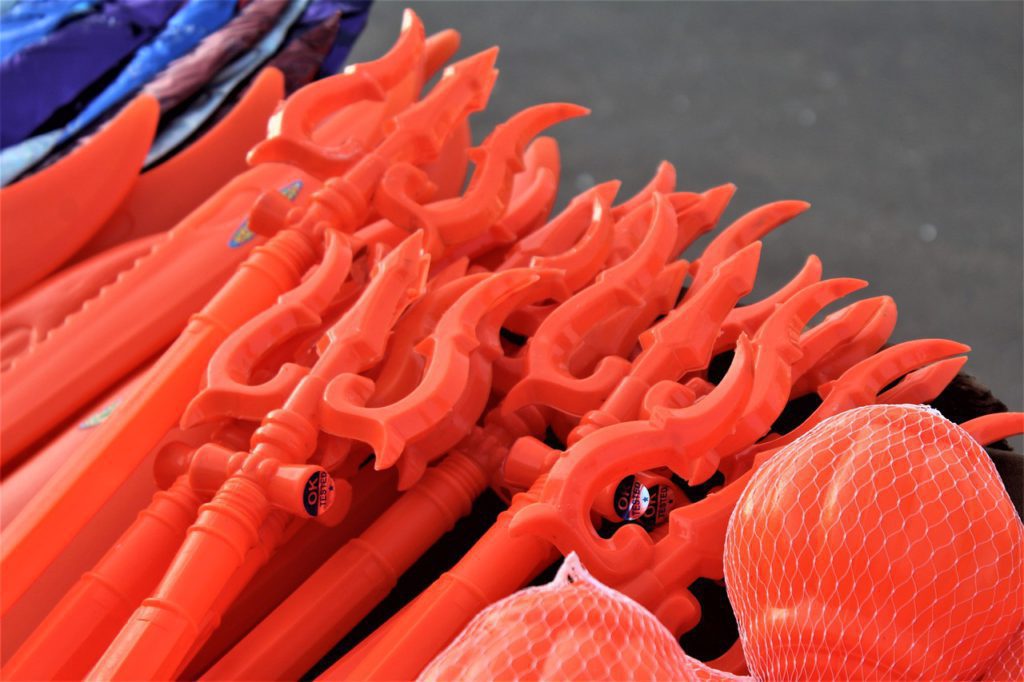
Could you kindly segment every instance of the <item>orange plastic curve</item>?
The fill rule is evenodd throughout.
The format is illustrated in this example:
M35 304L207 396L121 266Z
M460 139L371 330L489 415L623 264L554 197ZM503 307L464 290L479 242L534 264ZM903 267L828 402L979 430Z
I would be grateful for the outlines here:
M172 349L157 362L152 374L153 382L141 390L122 411L103 439L96 439L82 459L81 469L53 489L51 496L23 514L6 532L0 564L5 572L2 607L5 613L81 527L102 505L112 491L179 415L196 387L211 353L233 329L272 303L281 293L296 286L302 273L312 264L317 254L306 236L298 229L288 228L251 253L247 262L192 321ZM481 106L493 80L467 79L454 70L439 84L441 94L467 86L466 104ZM449 114L436 122L433 129L445 134L445 127L462 118L449 107ZM395 149L400 158L409 158L409 152L429 153L436 148L419 146L409 150ZM437 98L429 98L424 106L437 108ZM31 431L20 439L26 443L32 440ZM89 327L102 335L104 328Z
M2 336L0 343L0 368L5 372L16 359L29 351L87 301L93 299L104 286L113 282L120 273L129 269L140 258L150 251L160 239L159 234L135 240L111 249L84 262L71 266L52 275L4 306L0 313L0 332Z
M0 191L0 238L4 246L0 260L0 300L7 301L28 288L58 267L90 239L121 203L134 185L156 129L160 106L153 97L142 95L131 102L106 126L80 148L49 168Z

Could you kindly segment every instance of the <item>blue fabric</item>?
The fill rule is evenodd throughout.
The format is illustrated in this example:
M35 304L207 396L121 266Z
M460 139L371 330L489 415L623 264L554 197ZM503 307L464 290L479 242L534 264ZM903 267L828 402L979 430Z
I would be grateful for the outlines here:
M3 2L2 9L3 20L0 24L0 61L4 60L25 48L40 41L64 21L92 10L98 0L33 0L29 2Z
M276 24L253 48L217 73L208 86L186 109L161 130L151 148L146 160L147 167L159 162L183 143L211 117L217 109L239 85L280 49L291 27L298 21L311 0L290 0L289 4L281 14Z
M190 51L207 35L226 23L231 17L236 6L235 0L190 0L175 14L156 38L137 52L127 67L64 128L31 138L0 152L0 186L4 186L41 160L56 146L70 139L114 106L133 94L174 59Z
M149 44L142 47L114 82L99 95L68 125L69 135L77 132L95 120L105 111L133 94L174 60L192 50L205 37L225 24L232 16L237 5L235 0L190 0L171 18L162 32Z
M27 170L44 157L60 142L63 130L60 129L32 137L17 144L0 151L0 187L4 187L13 182Z
M181 4L181 0L105 0L98 10L55 31L39 42L26 48L0 64L0 77L5 95L0 100L0 149L25 140L45 122L51 121L56 112L79 97L87 88L117 66L142 45L156 35Z

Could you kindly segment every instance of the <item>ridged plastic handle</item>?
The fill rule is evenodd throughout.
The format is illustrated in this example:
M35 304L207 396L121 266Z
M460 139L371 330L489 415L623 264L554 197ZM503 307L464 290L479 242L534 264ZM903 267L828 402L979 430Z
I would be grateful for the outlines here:
M166 679L174 675L201 635L203 623L219 597L243 563L249 550L257 543L259 529L271 508L264 491L257 482L243 475L236 475L227 481L210 503L202 506L197 520L188 531L185 541L152 597L143 602L86 678L94 680L127 680ZM204 557L202 562L195 561L194 557Z
M92 570L84 574L43 621L3 669L3 678L10 680L81 679L96 662L136 607L156 586L182 541L187 529L195 519L201 501L189 488L184 478L180 478L166 491L157 492L150 503Z
M509 532L509 524L518 510L535 501L544 481L542 476L530 490L515 496L509 509L499 515L494 525L452 569L444 574L417 598L394 623L355 669L346 671L345 680L414 680L431 660L449 644L477 613L496 601L524 586L558 557L558 551L548 542L532 536L513 537ZM320 679L342 679L334 676L332 667ZM344 665L343 658L336 667Z
M421 480L400 498L357 538L345 545L204 675L204 679L296 679L369 613L391 590L400 576L428 549L461 518L469 514L474 499L486 489L488 476L476 460L455 450L434 467L429 468Z

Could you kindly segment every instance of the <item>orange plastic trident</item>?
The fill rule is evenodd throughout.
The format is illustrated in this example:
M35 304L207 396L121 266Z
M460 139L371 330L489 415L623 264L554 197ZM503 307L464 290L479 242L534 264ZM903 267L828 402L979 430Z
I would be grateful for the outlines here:
M162 582L128 622L91 674L102 679L147 679L173 675L196 642L202 624L259 539L264 523L284 527L288 513L318 517L332 504L336 493L331 477L321 466L303 464L315 450L320 395L329 378L342 371L364 371L379 362L388 330L407 304L417 296L425 281L428 260L421 248L420 236L415 234L385 258L358 301L343 315L328 333L328 341L318 361L293 387L280 409L270 410L254 434L250 451L237 453L216 444L204 445L193 454L188 476L194 490L216 492L209 503L204 504ZM321 291L335 291L348 273L336 261L345 237L327 230L324 265L327 277L311 279ZM304 302L271 309L274 313L315 316L317 302L324 306L331 297L313 295ZM260 318L264 326L246 331L272 333L276 315ZM347 487L341 492L346 504L350 493Z
M180 415L196 389L209 357L227 335L292 287L316 261L323 239L317 236L327 229L349 234L362 225L380 177L393 163L423 161L434 158L450 131L470 113L482 107L494 80L493 51L473 57L449 68L429 96L395 117L391 133L376 147L359 157L342 176L327 181L314 193L308 206L289 214L291 204L277 193L261 195L248 226L255 232L274 233L268 243L255 249L240 269L192 321L174 345L152 368L148 384L117 410L101 435L80 456L80 467L56 482L49 497L23 512L5 532L2 563L4 611L9 608ZM362 69L355 67L338 78L338 104L384 92L376 76L392 71L379 61ZM407 21L405 31L423 34L418 21Z
M722 272L706 290L692 297L697 303L674 311L645 337L643 352L609 388L603 388L597 374L582 379L567 375L548 355L530 349L557 348L554 357L574 358L572 329L586 329L585 316L608 308L607 299L642 290L641 281L632 281L652 245L665 238L667 248L685 248L696 235L710 227L720 213L719 203L709 214L696 210L704 218L696 221L684 211L678 214L678 225L688 236L678 239L664 218L674 212L667 198L658 197L650 229L635 254L601 276L596 284L557 309L544 321L525 349L527 376L514 386L499 408L503 415L514 415L515 400L522 400L523 390L531 390L536 399L566 414L576 414L587 402L600 404L606 399L603 422L630 418L644 392L643 387L665 375L666 381L706 365L723 321L740 297L751 288L760 244L747 247L722 267ZM516 510L536 499L543 473L557 455L532 438L520 439L504 464L504 484L522 490L541 477L530 492L516 496L511 508L458 565L376 634L373 641L344 659L328 673L328 677L403 678L414 676L478 610L525 583L553 559L550 547L529 538L514 540L508 536L508 521ZM586 348L594 355L608 354L597 366L613 372L617 353L628 352L637 341L618 329L616 334L607 333L595 347ZM632 235L636 213L643 205L628 213L617 226L618 235ZM600 427L602 420L601 411L588 414L582 433ZM658 313L640 312L641 329L649 324ZM639 327L620 316L617 321L626 329ZM722 240L735 239L736 229L729 228ZM732 241L732 248L740 248L745 240ZM647 274L651 287L658 281ZM648 273L657 260L646 265Z
M574 514L553 525L549 505L560 510L576 509L589 490L591 499L598 500L600 492L638 470L637 461L609 445L582 456L578 450L556 464L560 484L545 491L543 504L524 511L513 524L517 532L534 532L557 543L563 553L575 551L611 584L649 608L678 636L694 627L700 618L700 606L687 588L699 577L721 580L721 563L725 529L736 499L749 477L749 472L728 480L726 487L693 504L683 504L669 513L667 531L647 539L636 527L622 537L598 538L590 522ZM874 404L883 388L906 375L897 388L912 382L914 389L903 394L908 401L919 402L935 398L952 377L945 375L924 385L915 381L916 373L944 362L952 355L966 351L966 347L950 341L928 340L906 342L863 360L822 391L825 401L801 426L782 437L770 437L743 452L740 459L761 461L780 447L792 441L825 418L859 405ZM742 654L735 648L711 665L734 672L743 672ZM831 325L833 338L839 345L846 333ZM624 559L627 553L649 557L643 560ZM665 454L660 464L669 465L673 458Z
M400 575L460 517L468 513L474 498L483 491L515 436L543 431L545 420L535 409L507 417L494 410L437 464L427 469L423 476L358 538L345 545L291 596L206 674L212 678L233 678L260 675L289 676L301 674L388 593ZM438 327L429 348L439 348L447 318L466 317L461 302L469 301L481 284L527 273L557 272L539 267L556 260L562 267L558 280L581 282L586 271L593 277L596 255L588 249L569 248L560 256L551 251L566 246L560 238L538 239L531 270L499 268L499 275L467 275L433 289L415 304L395 330L388 358L372 387L371 402L380 418L364 424L394 424L391 397L405 392L394 387L408 383L416 371L403 349L425 337L432 326ZM494 320L489 325L486 362L478 366L473 384L490 391L490 366L502 351ZM552 237L566 229L578 234L579 201L537 233ZM597 230L610 236L607 199L589 192L592 203L589 234ZM416 390L405 394L410 397L427 385L434 361L433 355ZM549 284L538 300L567 295ZM406 481L417 475L421 464L413 463L402 469ZM440 439L430 438L432 451L451 442L442 432ZM467 415L451 422L472 424L477 418ZM319 608L326 598L336 605L331 609ZM403 454L398 467L411 454L416 455L416 448ZM377 445L376 454L389 452L386 445ZM523 310L526 302L519 300L514 310ZM448 371L449 382L461 375ZM358 423L345 428L360 430Z
M112 282L107 282L6 370L1 451L5 468L15 462L31 444L110 385L169 344L181 332L189 318L207 303L257 244L264 240L243 220L259 193L279 191L304 207L323 180L291 159L266 152L252 156L253 168L235 178L195 210ZM410 15L397 44L387 56L316 84L340 111L332 117L309 120L305 93L295 93L278 115L285 120L300 118L320 134L314 138L328 156L341 139L356 151L344 155L342 170L357 161L383 137L383 121L372 127L348 125L368 100L390 118L413 101L424 76L425 52L422 25ZM299 132L287 128L267 141L271 151ZM255 311L268 304L253 300Z
M299 329L309 324L309 317L316 318L309 308L310 300L319 300L319 308L328 302L318 291L336 289L339 281L343 280L348 269L344 262L348 257L338 244L333 232L327 232L329 245L325 252L325 260L312 277L292 295L284 297L281 303L243 327L244 334L239 339L252 339L241 343L234 342L231 338L216 356L211 368L211 384L193 405L186 417L186 422L193 423L211 415L211 400L214 412L223 416L256 418L291 389L298 390L305 384L292 381L302 375L301 367L290 366L274 380L249 390L230 378L246 373L245 362L259 355L258 348L269 340L267 333L280 328L282 322L294 319L299 322ZM481 313L491 310L503 297L495 287L505 286L506 281L515 288L523 289L523 283L532 287L535 282L540 284L545 298L550 296L550 284L546 284L542 273L509 271L500 276L492 283L481 283L467 300L476 300ZM538 124L543 126L579 112L578 108L557 105L547 109L540 106L509 122L505 139L496 134L495 139L519 140L530 137ZM225 465L222 460L227 456L223 448L207 447L199 450L191 459L192 465L190 478L191 488L202 491L205 485L216 488L216 481L223 478L223 470L218 475L217 468L224 469ZM447 338L450 332L444 331L438 346L446 351L440 358L432 358L430 365L433 369L429 373L435 376L440 376L453 367L449 359L454 360L468 350L465 344L457 341L458 337ZM284 523L279 514L277 524L268 519L259 533L262 554L272 551L275 542L274 538L280 539ZM474 184L476 188L485 188L463 198L450 207L453 213L465 211L468 206L486 199L488 188L494 182ZM359 354L359 349L366 350L365 343L345 335L338 335L330 347L348 349L344 358ZM457 305L448 317L452 319L453 323L446 323L443 318L438 330L454 330L464 322L466 312L472 314L472 308ZM438 387L437 380L431 380L424 390L420 391L426 399L432 400L435 406L441 405L437 401L444 393L458 394L454 383L448 382L440 387L443 392L430 395L432 387ZM209 605L214 612L210 620L215 624L226 605L232 600L219 591L216 584L208 592L217 595L217 604ZM227 590L227 594L236 594L248 580L229 568L223 580L231 576L232 588ZM413 408L409 413L413 420L421 424L425 415L424 410L423 399L411 399ZM204 566L200 558L202 550L190 553L187 542L182 554L187 565ZM345 362L338 366L328 364L328 369L321 370L329 377L346 370ZM251 561L247 557L242 575L250 576L261 563ZM384 280L397 276L403 271L394 269L395 274L388 274L388 268L395 269L390 257L385 262ZM371 297L369 289L360 301L367 300L371 309L380 304ZM310 474L326 485L326 472L318 470ZM278 483L276 488L271 484L271 495L288 489L283 483ZM484 162L478 168L478 172L487 173L494 165ZM338 325L351 324L350 316L354 309L349 310ZM369 335L382 339L387 337L378 330L369 330ZM501 162L506 169L502 174L509 176L508 170L512 168L505 157ZM122 542L116 550L125 555L126 545ZM322 357L314 368L321 367L327 361ZM520 141L514 148L517 155L522 146ZM173 654L172 658L180 658L181 645L178 652ZM475 421L475 417L467 415L469 424ZM473 411L472 401L464 402ZM301 459L302 452L295 453L293 447L292 452ZM444 220L437 220L434 224L443 225ZM193 507L196 503L193 495L190 502ZM421 276L426 277L425 263ZM187 484L183 480L174 487ZM218 364L217 358L227 358ZM211 626L200 628L206 632ZM441 414L446 414L447 410L441 409ZM508 185L507 180L498 184ZM253 456L257 456L257 450L253 450ZM172 566L171 574L177 572ZM448 349L454 349L454 356ZM241 366L235 361L242 360ZM225 389L224 378L228 381ZM167 665L177 665L173 661ZM78 604L86 603L79 599ZM356 366L355 371L362 371ZM187 490L180 490L184 495ZM142 650L147 649L143 643ZM199 522L204 521L201 515ZM525 125L519 123L520 118ZM482 395L486 397L486 389Z

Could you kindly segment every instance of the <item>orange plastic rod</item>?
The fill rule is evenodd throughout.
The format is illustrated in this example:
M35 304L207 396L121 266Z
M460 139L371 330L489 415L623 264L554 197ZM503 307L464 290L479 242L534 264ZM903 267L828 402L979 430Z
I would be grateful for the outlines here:
M547 542L533 536L511 537L508 532L509 522L519 510L535 501L533 490L516 494L509 508L500 514L495 523L487 532L452 569L446 572L415 600L403 614L390 624L383 638L376 643L371 654L364 659L362 664L347 672L344 679L351 680L375 679L411 680L454 638L479 611L529 582L557 558L557 550ZM330 680L337 679L332 667L318 679ZM501 557L500 564L493 561L497 555Z
M280 679L297 678L322 656L389 593L401 575L458 520L469 513L472 503L487 487L489 474L475 458L454 450L439 463L429 468L417 484L405 493L358 538L348 542L300 587L204 675L204 679Z
M54 270L90 239L115 210L134 185L156 128L160 108L155 98L142 94L123 109L108 125L85 144L51 167L0 191L0 236L4 246L0 264L0 297L6 302Z
M329 526L319 522L305 523L292 538L278 548L277 552L241 593L204 646L188 665L183 674L185 679L196 679L221 659L281 604L287 600L347 542L362 533L393 504L398 497L393 471L378 472L366 466L352 479L353 495L351 508L338 525ZM321 606L332 601L328 592L317 597ZM254 677L274 677L271 669L262 669ZM293 654L298 647L290 645L287 652L278 652L281 656ZM306 642L297 636L292 640L305 646Z
M181 477L169 490L158 492L151 505L135 521L94 569L85 574L3 668L3 678L13 680L80 679L87 673L139 602L153 589L195 519L201 500L192 490L185 479ZM118 551L118 545L130 547L132 552Z

